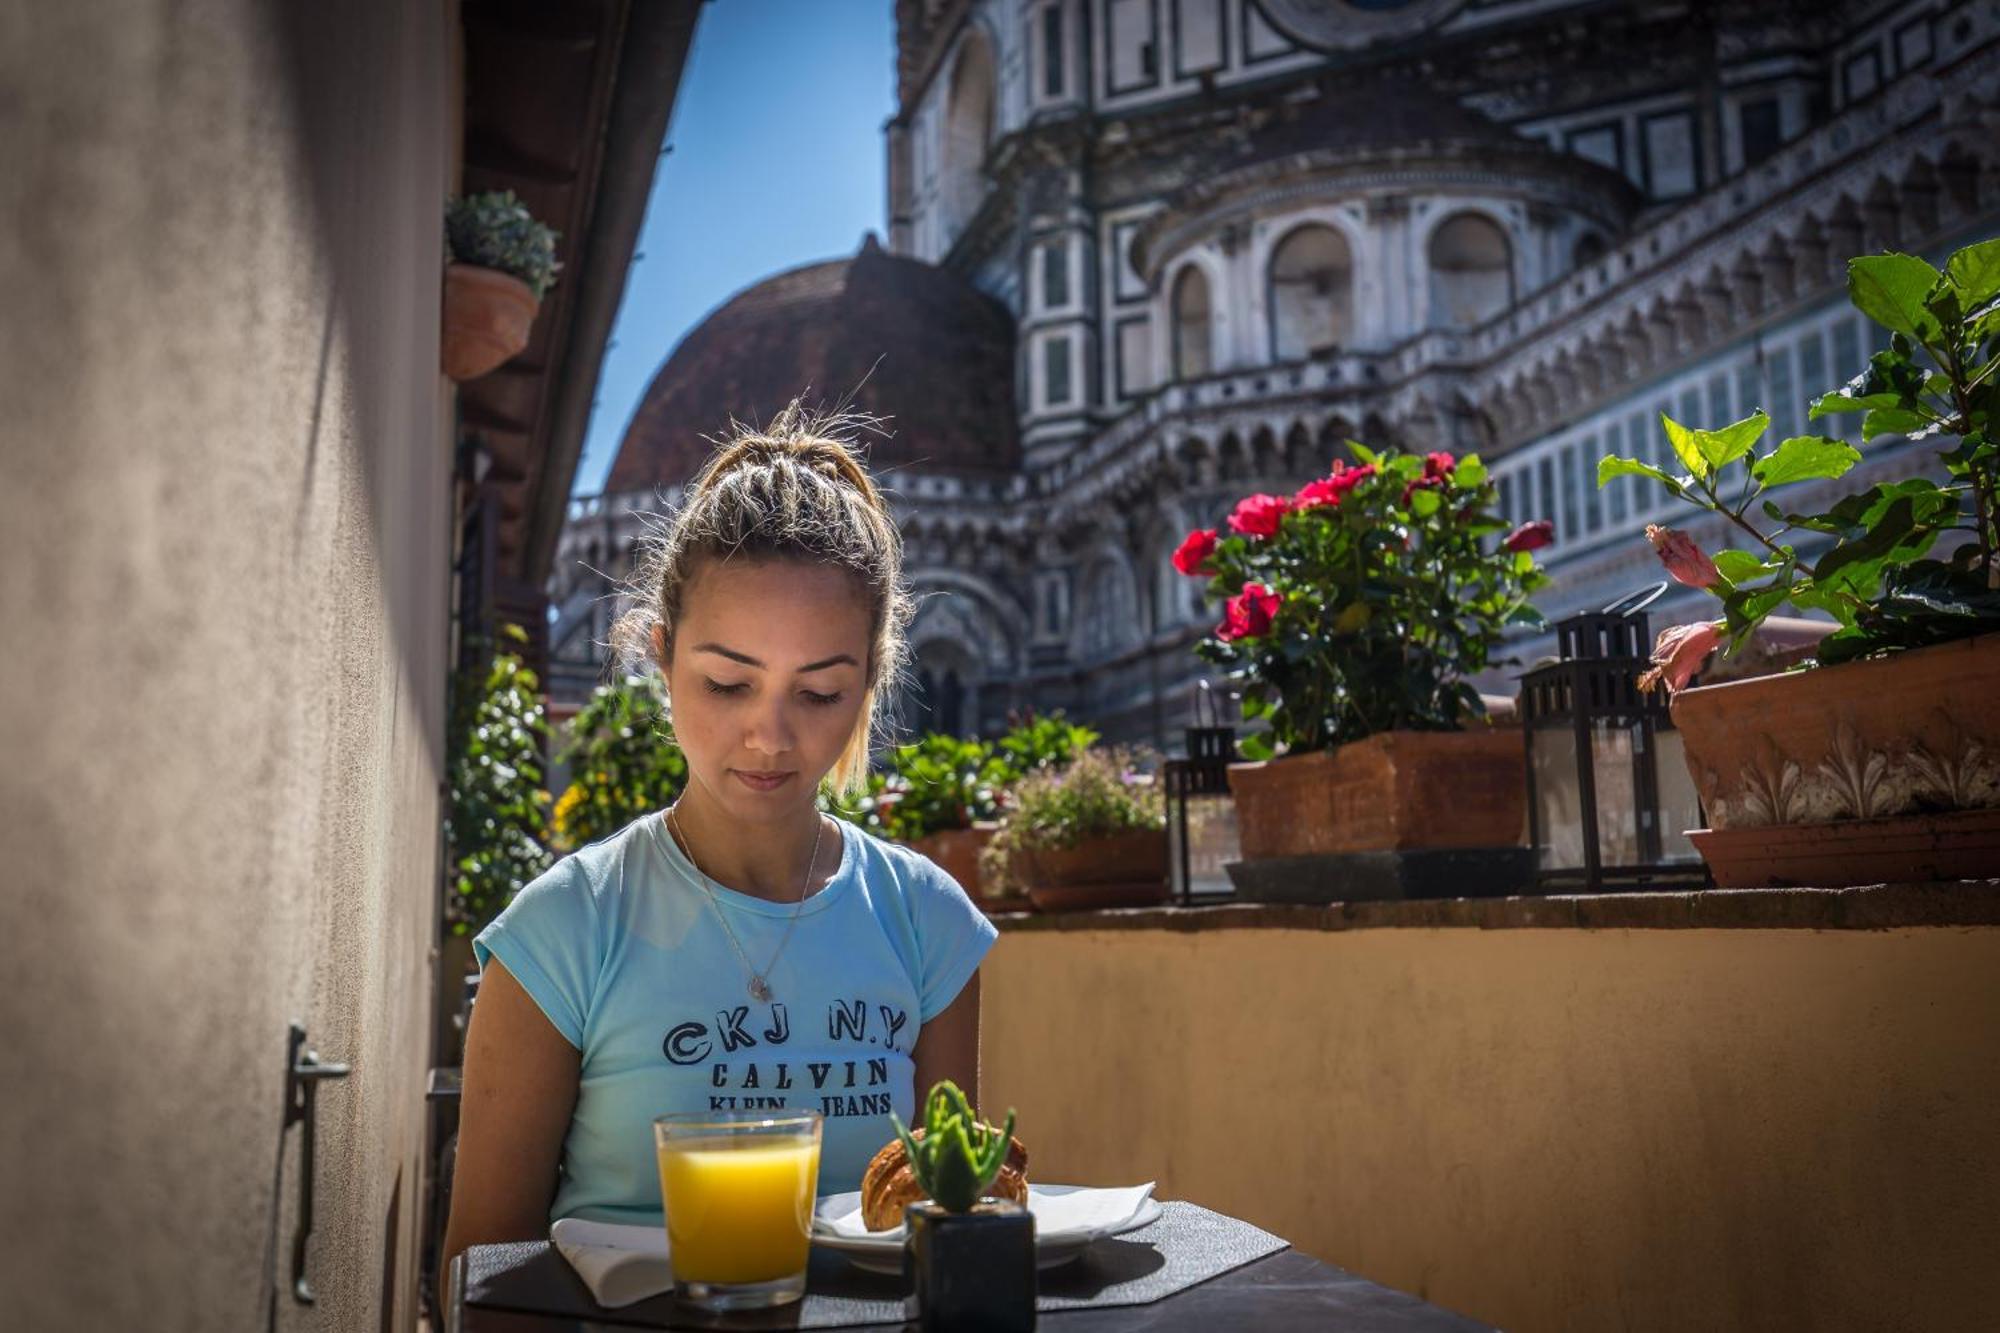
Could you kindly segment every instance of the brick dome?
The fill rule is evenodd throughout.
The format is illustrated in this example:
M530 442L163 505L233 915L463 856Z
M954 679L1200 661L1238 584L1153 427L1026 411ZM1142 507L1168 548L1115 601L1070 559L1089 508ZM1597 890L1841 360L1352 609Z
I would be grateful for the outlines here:
M689 333L657 372L630 424L606 483L607 492L637 491L681 483L698 471L732 418L761 425L800 394L810 403L832 403L855 391L854 408L885 418L889 437L864 436L870 468L991 474L1019 467L1020 457L1013 389L1014 324L1004 307L943 268L883 252L871 235L855 257L796 268L762 281L731 298Z

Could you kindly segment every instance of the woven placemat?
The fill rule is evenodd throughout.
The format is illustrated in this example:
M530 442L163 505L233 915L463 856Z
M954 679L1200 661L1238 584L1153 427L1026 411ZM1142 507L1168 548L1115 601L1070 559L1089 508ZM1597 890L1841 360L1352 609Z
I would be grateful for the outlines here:
M835 1253L815 1246L811 1255L806 1296L797 1304L776 1310L718 1315L692 1310L663 1295L612 1311L599 1306L565 1260L545 1241L479 1246L466 1252L465 1299L466 1305L651 1328L755 1330L900 1325L904 1319L901 1278L863 1272ZM1094 1244L1079 1261L1041 1273L1038 1309L1044 1312L1149 1304L1286 1248L1286 1242L1247 1223L1183 1202L1166 1202L1160 1219L1148 1227Z

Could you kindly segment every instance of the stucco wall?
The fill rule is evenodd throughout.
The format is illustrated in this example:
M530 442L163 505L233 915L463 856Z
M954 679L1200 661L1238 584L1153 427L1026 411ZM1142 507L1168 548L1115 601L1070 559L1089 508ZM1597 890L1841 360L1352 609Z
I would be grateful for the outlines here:
M278 1328L410 1326L434 887L447 576L449 396L436 371L439 214L449 171L449 7L436 3L267 4L259 0L80 0L9 8L0 27L0 606L0 867L0 1289L8 1328L263 1329L274 1282ZM294 1306L288 1287L300 1133L281 1129L286 1023L304 1019L324 1058L352 1062L355 1077L321 1091L314 1311Z
M1440 929L1007 932L984 969L984 1102L992 1111L1017 1105L1035 1179L1114 1183L1158 1178L1163 1192L1252 1219L1320 1258L1510 1329L1941 1330L1985 1327L2000 1299L2000 1121L2000 927L1886 930Z

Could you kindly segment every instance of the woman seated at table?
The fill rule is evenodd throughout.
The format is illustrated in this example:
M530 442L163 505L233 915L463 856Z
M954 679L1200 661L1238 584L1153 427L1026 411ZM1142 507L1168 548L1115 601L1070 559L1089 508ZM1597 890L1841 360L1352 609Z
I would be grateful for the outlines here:
M636 606L616 627L616 646L661 670L689 779L678 801L565 858L528 886L474 942L483 977L466 1043L461 1121L444 1261L475 1244L542 1237L559 1217L657 1224L662 1204L650 1121L660 1113L786 1107L826 1115L819 1191L855 1190L869 1158L892 1137L889 1111L911 1119L915 1089L949 1078L976 1096L980 964L996 932L959 887L929 860L819 812L821 785L851 792L868 772L871 726L903 660L909 611L896 526L837 419L814 421L795 403L763 432L739 430L704 469L669 525L648 543L635 584Z

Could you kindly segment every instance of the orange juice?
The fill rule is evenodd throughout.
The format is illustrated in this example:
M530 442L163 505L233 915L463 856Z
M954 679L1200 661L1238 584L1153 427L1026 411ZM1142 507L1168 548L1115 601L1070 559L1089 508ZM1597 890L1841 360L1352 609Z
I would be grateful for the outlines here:
M671 1264L678 1281L707 1283L751 1283L771 1281L801 1272L806 1268L819 1160L819 1145L811 1136L740 1139L699 1137L667 1142L658 1152Z

